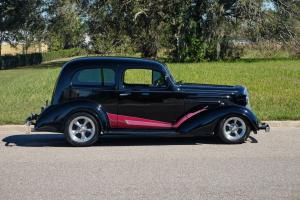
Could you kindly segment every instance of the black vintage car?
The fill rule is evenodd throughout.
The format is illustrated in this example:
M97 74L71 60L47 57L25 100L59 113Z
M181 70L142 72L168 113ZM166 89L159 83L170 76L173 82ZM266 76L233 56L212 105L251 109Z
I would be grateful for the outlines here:
M34 114L27 119L27 124L34 124L34 131L52 131L64 133L68 142L75 146L86 146L94 144L101 135L111 134L171 136L200 136L217 135L223 142L231 144L241 143L246 140L251 131L256 132L261 129L269 132L269 125L260 122L250 109L247 88L240 86L213 85L201 84L185 84L176 82L165 65L156 61L144 59L119 57L87 57L73 60L65 64L61 71L55 87L50 105L45 107L39 115Z

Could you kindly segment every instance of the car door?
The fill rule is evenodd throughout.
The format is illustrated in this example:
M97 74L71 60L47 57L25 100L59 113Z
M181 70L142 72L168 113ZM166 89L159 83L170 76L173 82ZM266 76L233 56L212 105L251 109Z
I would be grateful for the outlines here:
M86 100L95 102L102 106L105 111L109 113L117 113L118 94L116 90L116 68L112 65L103 65L97 64L99 65L83 66L77 70L72 77L71 84L68 90L70 91L65 92L68 96L68 101L81 100Z
M118 128L141 129L168 129L172 128L172 124L176 122L183 114L184 110L184 100L180 93L174 91L167 81L166 83L165 74L163 71L155 70L143 66L143 68L129 67L124 69L121 75L118 104Z

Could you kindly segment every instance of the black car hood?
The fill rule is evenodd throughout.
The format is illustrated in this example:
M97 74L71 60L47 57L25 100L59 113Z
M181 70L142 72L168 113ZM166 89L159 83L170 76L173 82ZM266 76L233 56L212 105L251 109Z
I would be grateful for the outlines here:
M185 83L183 84L181 84L177 85L180 91L187 92L198 93L196 92L204 93L202 92L212 93L227 94L232 94L230 95L239 94L245 94L246 90L246 88L242 86L236 85L238 86L222 85L204 84Z

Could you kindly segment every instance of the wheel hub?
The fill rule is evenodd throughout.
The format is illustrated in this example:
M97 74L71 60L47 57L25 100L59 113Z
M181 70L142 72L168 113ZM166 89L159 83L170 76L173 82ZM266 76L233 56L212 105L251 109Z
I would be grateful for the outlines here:
M71 139L77 142L79 142L81 143L89 141L91 139L92 139L96 132L94 122L89 118L84 116L80 116L75 118L70 122L69 128L69 132Z
M242 119L238 117L231 117L227 119L224 124L223 129L225 136L228 140L234 141L238 140L243 137L246 133L246 125L243 119Z

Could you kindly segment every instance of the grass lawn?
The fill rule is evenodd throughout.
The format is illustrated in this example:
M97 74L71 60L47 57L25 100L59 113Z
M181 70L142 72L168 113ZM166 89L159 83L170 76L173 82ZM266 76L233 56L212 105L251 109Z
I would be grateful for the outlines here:
M300 120L300 60L257 60L252 62L248 61L228 62L211 62L184 64L180 63L174 63L168 64L174 76L177 81L182 80L186 82L243 85L247 87L250 93L250 100L252 108L262 120ZM32 112L39 112L42 105L44 105L45 100L51 98L54 85L61 67L65 61L54 62L31 67L7 70L0 70L0 124L22 124L27 116Z

